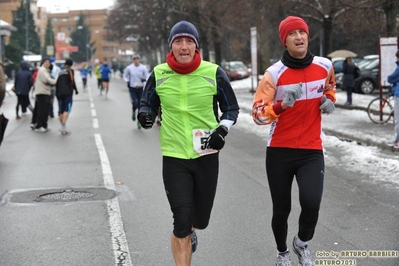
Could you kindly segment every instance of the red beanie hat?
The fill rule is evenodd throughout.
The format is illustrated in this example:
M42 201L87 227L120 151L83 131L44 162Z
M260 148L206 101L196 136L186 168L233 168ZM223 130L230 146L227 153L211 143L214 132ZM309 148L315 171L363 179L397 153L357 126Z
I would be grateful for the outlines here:
M309 31L307 23L301 18L300 17L292 16L288 16L287 18L282 21L281 22L279 26L279 36L282 44L285 46L285 42L287 37L290 32L297 29L301 29L305 31L309 37Z

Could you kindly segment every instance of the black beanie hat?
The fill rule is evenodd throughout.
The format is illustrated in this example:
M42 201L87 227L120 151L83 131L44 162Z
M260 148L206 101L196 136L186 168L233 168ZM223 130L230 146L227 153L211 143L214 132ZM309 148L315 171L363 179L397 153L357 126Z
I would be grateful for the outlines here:
M183 20L175 24L172 28L168 39L169 47L171 48L173 42L176 38L181 37L187 37L191 38L195 41L197 49L199 49L200 45L199 44L199 35L197 30L195 26L191 23Z

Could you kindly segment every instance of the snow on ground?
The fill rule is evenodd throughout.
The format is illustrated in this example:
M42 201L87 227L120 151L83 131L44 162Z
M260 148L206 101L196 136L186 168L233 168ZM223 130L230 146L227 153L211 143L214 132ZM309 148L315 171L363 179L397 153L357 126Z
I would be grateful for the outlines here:
M394 152L384 151L377 147L373 146L362 146L353 141L344 141L334 136L325 135L324 140L326 165L334 166L342 168L349 172L361 172L376 181L387 182L391 182L399 185L399 152ZM252 101L253 97L250 91L251 87L251 78L242 80L232 81L232 85L236 92L237 97L241 110L237 123L234 127L239 128L247 132L252 132L259 136L265 141L263 145L266 145L267 138L269 133L270 126L259 126L254 123L251 116L250 111L252 107ZM323 119L323 125L327 123L326 127L342 130L347 135L362 135L358 132L354 132L353 128L342 126L342 119L333 119L327 117ZM335 111L340 113L340 117L346 117L354 120L348 120L348 122L359 120L368 120L367 113L361 110L349 110L337 108ZM366 107L370 101L370 96L365 95L355 94L354 97L359 105ZM337 103L344 103L346 99L345 92L337 92ZM338 158L329 155L329 150L333 149L342 151L342 157ZM380 138L383 143L387 142L390 136L372 136L375 138ZM365 139L371 136L364 135ZM341 124L333 124L339 122Z

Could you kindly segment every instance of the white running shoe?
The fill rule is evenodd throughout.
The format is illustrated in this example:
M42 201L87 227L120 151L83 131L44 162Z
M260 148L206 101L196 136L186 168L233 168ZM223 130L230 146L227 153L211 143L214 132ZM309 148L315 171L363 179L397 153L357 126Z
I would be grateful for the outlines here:
M43 133L47 132L47 129L46 129L42 127L38 128L36 128L35 131L38 132Z
M393 141L389 142L386 144L390 147L394 147L397 143Z
M298 256L299 264L299 265L304 266L315 266L314 261L313 263L312 258L307 244L305 247L300 247L296 245L296 241L297 237L296 235L293 240L293 249L297 256Z
M62 133L60 134L66 135L64 134L68 134L67 128L65 126L61 126L59 129L59 131Z
M279 266L291 266L290 256L290 252L287 250L286 252L282 253L281 253L277 251L277 255L276 264L274 265Z

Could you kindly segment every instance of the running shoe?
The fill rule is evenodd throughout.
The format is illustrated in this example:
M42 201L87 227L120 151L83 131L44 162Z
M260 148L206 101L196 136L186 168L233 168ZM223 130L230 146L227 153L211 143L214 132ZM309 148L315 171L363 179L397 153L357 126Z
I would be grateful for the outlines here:
M141 129L141 125L139 121L137 121L137 125L138 129Z
M38 128L36 128L35 131L38 132L43 133L47 132L47 129L46 129L42 127Z
M191 234L191 240L192 248L192 252L193 254L196 250L198 245L198 241L197 236L195 230L193 230Z
M394 147L397 143L393 141L389 142L386 144L390 147Z
M59 129L59 131L60 131L62 135L68 134L67 128L65 126L61 126Z
M309 250L307 245L303 247L299 247L296 243L297 236L295 236L292 243L294 252L298 256L299 264L299 265L304 266L315 266L314 261L313 263L312 258Z
M282 253L277 251L277 255L276 264L274 265L279 266L291 266L290 255L289 251L287 249L287 251Z
M34 130L35 130L35 124L31 123L30 126L31 129Z

